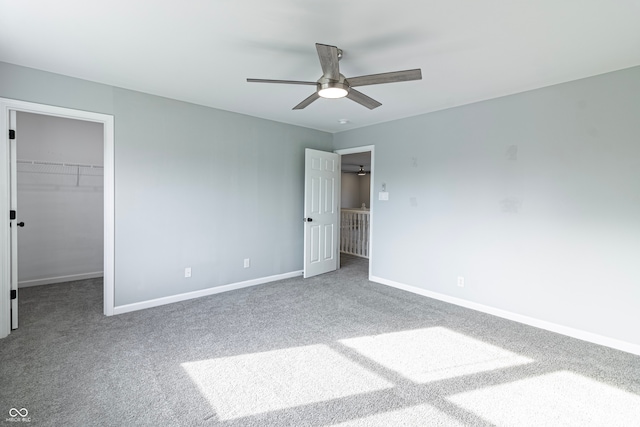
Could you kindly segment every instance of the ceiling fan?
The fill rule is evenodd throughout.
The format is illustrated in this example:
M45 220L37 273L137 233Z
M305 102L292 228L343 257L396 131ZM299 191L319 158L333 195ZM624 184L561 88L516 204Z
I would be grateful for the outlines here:
M353 173L359 176L363 176L372 173L368 170L365 170L365 165L342 163L342 171L346 173ZM367 169L371 168L369 167L371 166L367 165Z
M256 79L248 78L247 82L311 85L316 86L316 91L293 108L293 110L303 109L319 98L328 98L332 99L346 97L370 109L380 107L381 103L352 88L362 86L407 81L422 79L421 70L417 69L392 72L352 77L348 79L340 73L338 63L342 56L342 50L334 46L316 43L316 47L323 74L316 82L285 80Z
M364 176L370 173L369 171L365 171L363 165L360 165L360 167L358 171L354 173L359 176Z

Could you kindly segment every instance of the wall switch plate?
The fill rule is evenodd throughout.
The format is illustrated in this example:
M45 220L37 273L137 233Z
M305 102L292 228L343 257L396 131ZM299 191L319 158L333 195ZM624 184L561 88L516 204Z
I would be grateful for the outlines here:
M385 191L378 193L379 199L379 200L384 201L388 201L389 199L389 193Z
M185 267L184 277L186 278L190 278L192 274L192 272L191 267L187 267L186 269Z
M458 276L457 281L457 285L460 287L464 287L464 277L462 276Z
M246 258L245 260L244 258L244 268L249 268L250 266L250 258Z

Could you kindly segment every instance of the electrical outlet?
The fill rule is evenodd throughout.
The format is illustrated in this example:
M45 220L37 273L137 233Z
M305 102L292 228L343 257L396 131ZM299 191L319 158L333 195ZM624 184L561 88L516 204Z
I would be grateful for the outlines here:
M245 258L244 261L244 268L249 268L250 266L250 258Z
M459 287L464 287L464 277L462 276L458 276L457 281L458 288Z
M187 267L186 269L185 267L184 276L186 278L190 278L192 274L192 270L191 267Z

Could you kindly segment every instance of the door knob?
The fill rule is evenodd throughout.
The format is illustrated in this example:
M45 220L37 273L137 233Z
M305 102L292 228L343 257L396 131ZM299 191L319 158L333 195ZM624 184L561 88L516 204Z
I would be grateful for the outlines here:
M305 218L304 221L308 222L312 222L314 220L311 218Z
M24 227L25 223L24 222L20 222L16 224L18 227Z

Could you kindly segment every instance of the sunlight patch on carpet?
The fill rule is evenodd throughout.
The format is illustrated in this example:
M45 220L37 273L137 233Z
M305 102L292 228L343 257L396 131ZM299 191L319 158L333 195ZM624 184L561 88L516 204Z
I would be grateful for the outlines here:
M533 360L442 327L434 327L340 340L339 342L366 357L416 383L424 383L531 363Z
M306 346L184 363L180 364L212 406L220 420L227 420L306 405L389 388L394 385L323 345Z
M540 426L544 425L555 426L625 426L638 425L640 418L640 396L568 371L560 371L499 385L487 387L451 396L447 399L496 425Z

